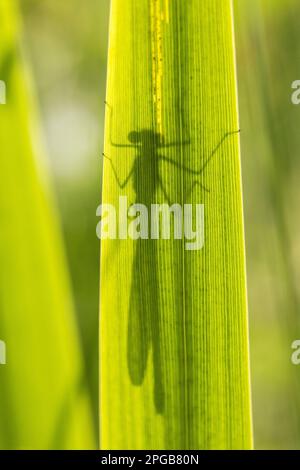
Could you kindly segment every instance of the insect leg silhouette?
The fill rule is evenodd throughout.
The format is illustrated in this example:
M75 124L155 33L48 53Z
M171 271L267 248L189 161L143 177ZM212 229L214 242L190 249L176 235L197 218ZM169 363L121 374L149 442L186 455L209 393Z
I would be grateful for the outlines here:
M161 156L160 155L160 160L167 162L179 169L183 170L190 174L197 176L201 175L204 171L212 159L224 142L230 135L234 135L235 134L240 133L240 130L236 131L230 132L225 133L225 134L218 144L213 150L204 163L200 170L195 170L179 163L167 157ZM203 185L199 182L194 182L191 190L189 194L190 194L195 186L199 185L204 191L209 192L211 191L208 189ZM168 144L164 147L176 145L174 144Z
M111 124L113 120L113 109L111 105L106 101L104 103L108 108L110 112L110 120L109 124L110 132L110 143L113 147L122 148L133 148L137 147L135 145L126 143L127 144L118 143L114 142L112 136L112 126Z
M169 197L165 188L162 180L160 176L158 179L158 180L160 187L165 198L170 206L172 205L172 203Z
M118 176L117 172L113 164L112 160L103 153L103 156L110 161L111 167L113 171L114 175L120 189L124 189L127 185L131 178L134 172L134 165L131 169L125 180L122 183Z

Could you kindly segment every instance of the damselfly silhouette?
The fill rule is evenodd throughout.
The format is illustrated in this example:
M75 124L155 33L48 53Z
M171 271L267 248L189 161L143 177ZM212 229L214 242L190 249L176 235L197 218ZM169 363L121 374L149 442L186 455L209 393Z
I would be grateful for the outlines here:
M152 347L154 382L154 402L157 413L163 414L165 406L165 389L162 371L161 348L161 325L165 318L161 318L159 303L160 294L157 267L159 262L158 257L157 240L149 239L145 240L141 238L135 241L135 252L132 270L132 281L130 294L127 349L127 355L128 369L131 381L135 385L141 385L144 381L149 353ZM236 131L226 133L219 143L205 160L200 170L194 170L171 159L161 154L161 150L173 147L179 148L190 144L189 140L180 142L167 143L162 135L150 129L145 129L138 131L131 131L128 135L128 143L118 143L114 142L111 135L110 142L111 146L121 149L128 148L136 148L136 155L130 171L122 182L111 158L103 153L103 156L109 159L115 178L120 189L124 189L131 180L135 194L136 203L145 205L149 211L151 204L155 203L158 190L160 189L166 201L171 205L171 202L160 173L160 162L166 162L180 170L199 177L204 171L227 137L237 133ZM203 192L209 193L209 189L196 179L192 185L187 195L191 193L197 184ZM111 121L112 119L112 108L106 103L111 111Z

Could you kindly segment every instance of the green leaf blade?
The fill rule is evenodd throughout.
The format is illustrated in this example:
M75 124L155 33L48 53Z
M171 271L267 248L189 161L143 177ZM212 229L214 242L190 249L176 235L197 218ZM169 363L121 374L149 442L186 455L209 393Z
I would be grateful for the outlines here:
M20 44L20 24L15 2L0 0L0 79L5 80L7 93L6 104L0 105L0 218L1 222L0 239L0 339L6 342L7 363L0 366L0 449L56 449L95 448L95 441L88 394L85 385L84 370L75 320L70 287L61 236L48 179L48 174L38 136L34 102L32 98L30 77L26 68Z
M186 251L186 240L102 240L101 287L101 434L102 448L143 449L207 449L252 448L251 429L247 318L237 104L231 4L227 2L193 0L189 2L148 0L137 2L114 0L112 4L107 101L107 120L103 188L103 201L118 207L120 195L127 196L129 204L142 203L149 209L153 203L204 204L205 218L205 244L201 251ZM133 174L122 190L115 180L126 181L133 167ZM134 135L140 139L140 145L132 145Z

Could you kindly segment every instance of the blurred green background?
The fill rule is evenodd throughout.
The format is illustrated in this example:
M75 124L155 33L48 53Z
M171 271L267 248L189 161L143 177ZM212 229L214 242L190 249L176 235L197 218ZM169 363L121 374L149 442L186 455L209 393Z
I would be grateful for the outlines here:
M235 0L237 58L242 146L242 161L243 175L250 323L250 336L254 425L254 441L257 448L300 449L300 367L291 363L291 343L300 336L300 311L299 266L300 244L299 191L300 107L291 104L292 81L299 79L300 66L299 19L299 2L294 0Z
M299 288L300 226L298 210L300 165L298 155L300 147L300 108L291 104L291 83L300 77L299 6L297 0L235 0L236 39L241 129L249 304L255 448L300 449L300 367L291 364L291 343L300 336L300 292ZM95 434L97 434L98 408L98 330L99 242L96 237L96 208L100 201L101 179L101 165L108 29L109 0L21 0L19 4L24 31L19 39L26 55L26 62L32 71L40 112L39 120L49 161L62 228L82 348L88 394L91 400ZM1 5L12 0L0 0ZM15 441L12 434L11 445Z
M43 132L52 170L68 260L78 321L81 335L89 388L92 400L95 428L98 429L98 317L99 289L99 241L96 236L96 209L100 202L101 192L101 161L103 136L107 49L108 43L109 0L67 0L63 2L58 0L22 0L20 3L24 26L24 39L29 61L32 68L40 106Z

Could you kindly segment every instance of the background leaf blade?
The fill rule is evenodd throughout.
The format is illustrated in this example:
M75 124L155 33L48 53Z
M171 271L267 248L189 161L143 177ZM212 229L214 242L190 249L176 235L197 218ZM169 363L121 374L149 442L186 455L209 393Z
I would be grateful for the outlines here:
M20 43L20 24L15 2L0 1L0 60L1 78L7 82L7 103L0 108L0 143L1 147L0 170L1 179L0 202L1 223L0 242L1 269L0 278L1 337L7 344L7 365L1 366L0 385L1 418L0 431L0 447L6 449L32 448L37 449L70 448L89 448L95 446L94 438L79 342L73 315L73 307L61 238L48 178L47 169L37 134L37 121L29 74L25 66L23 53Z

